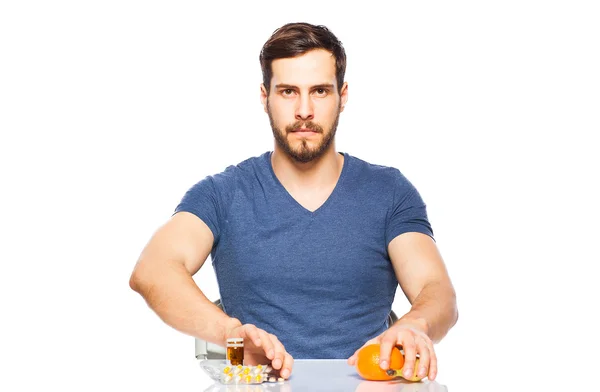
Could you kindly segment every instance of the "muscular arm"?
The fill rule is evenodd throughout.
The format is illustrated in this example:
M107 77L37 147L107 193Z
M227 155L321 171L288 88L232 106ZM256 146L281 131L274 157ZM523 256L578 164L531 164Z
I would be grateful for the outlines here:
M143 297L150 308L167 324L181 332L225 347L227 332L242 324L238 320L229 317L209 300L198 287L192 277L202 266L210 253L214 239L211 231L205 223L193 214L184 211L176 214L154 234L142 252L130 278L130 287Z
M400 235L390 242L388 250L396 275L402 289L412 306L410 311L399 319L398 323L406 322L418 326L425 331L433 342L439 342L456 323L458 316L455 291L452 284L441 256L433 240L427 235L412 232Z

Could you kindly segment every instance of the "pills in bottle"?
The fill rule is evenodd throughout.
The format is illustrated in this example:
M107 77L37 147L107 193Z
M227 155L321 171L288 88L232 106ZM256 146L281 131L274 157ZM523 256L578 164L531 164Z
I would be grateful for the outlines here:
M228 338L227 341L226 352L227 358L227 363L232 366L236 366L240 365L243 366L244 356L244 345L243 338Z

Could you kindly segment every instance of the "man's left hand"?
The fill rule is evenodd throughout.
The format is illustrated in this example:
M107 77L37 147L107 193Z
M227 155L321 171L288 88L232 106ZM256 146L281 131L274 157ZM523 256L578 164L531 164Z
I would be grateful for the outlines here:
M403 349L405 362L403 368L403 377L407 379L413 378L415 362L419 354L419 368L417 374L420 379L427 376L429 380L434 380L437 374L437 360L432 341L419 323L413 321L400 319L390 327L390 328L380 335L366 342L362 347L372 344L380 344L380 367L384 370L388 370L392 348L400 345ZM357 355L359 348L348 360L348 365L355 366Z

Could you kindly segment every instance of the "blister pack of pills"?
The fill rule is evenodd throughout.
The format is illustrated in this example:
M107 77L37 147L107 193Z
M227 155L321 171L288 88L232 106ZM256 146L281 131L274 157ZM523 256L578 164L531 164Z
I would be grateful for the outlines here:
M284 382L284 379L276 375L271 366L267 365L262 365L250 366L242 365L232 366L223 361L218 362L211 360L207 360L200 363L201 367L211 376L211 378L224 384L261 384L267 382L271 383L280 382Z

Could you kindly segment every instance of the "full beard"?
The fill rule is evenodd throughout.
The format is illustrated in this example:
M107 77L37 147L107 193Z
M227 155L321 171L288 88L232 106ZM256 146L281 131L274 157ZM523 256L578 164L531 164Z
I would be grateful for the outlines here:
M296 161L302 163L308 163L323 156L333 142L338 126L340 112L339 108L334 121L329 131L326 133L320 125L311 121L297 121L294 123L286 126L284 131L276 127L272 117L270 108L268 108L268 114L270 123L276 143L283 151L287 155ZM322 139L318 145L311 147L306 139L302 139L299 146L294 148L289 142L287 138L288 134L301 128L306 128L323 135Z

